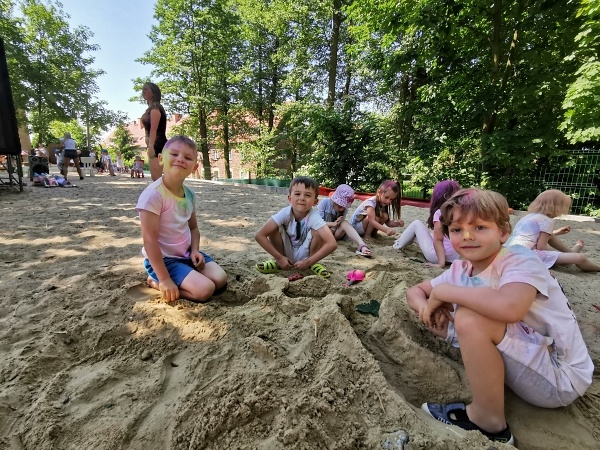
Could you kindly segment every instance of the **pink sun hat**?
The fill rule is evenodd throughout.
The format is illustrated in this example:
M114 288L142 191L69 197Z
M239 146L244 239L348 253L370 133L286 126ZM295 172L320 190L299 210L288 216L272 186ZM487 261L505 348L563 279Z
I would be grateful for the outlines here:
M344 208L350 207L354 200L354 191L348 184L342 184L337 187L335 191L331 196L331 200L335 203Z

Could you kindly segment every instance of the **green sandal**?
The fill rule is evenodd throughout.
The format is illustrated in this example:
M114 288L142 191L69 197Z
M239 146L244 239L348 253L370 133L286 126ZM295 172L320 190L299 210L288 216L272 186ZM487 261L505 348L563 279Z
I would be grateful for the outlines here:
M314 274L320 277L325 279L330 278L331 274L322 264L318 263L311 265L310 269Z
M280 272L280 269L279 269L275 260L269 260L262 263L256 264L256 268L260 273L267 274L274 274Z

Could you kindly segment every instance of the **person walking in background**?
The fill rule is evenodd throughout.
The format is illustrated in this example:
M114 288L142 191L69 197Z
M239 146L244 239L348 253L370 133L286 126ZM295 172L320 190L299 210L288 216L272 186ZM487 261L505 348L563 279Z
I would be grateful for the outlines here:
M144 264L148 276L147 281L150 286L160 291L163 299L168 303L183 298L197 302L205 302L215 294L226 290L227 274L210 256L200 250L200 236L195 209L195 193L184 184L184 180L195 170L197 146L190 138L183 136L174 136L167 143L164 151L158 159L164 168L164 174L146 188L139 197L136 208L139 213L144 247L142 251L145 257Z
M506 245L522 245L534 251L549 269L556 264L561 265L575 264L582 271L596 272L600 271L600 265L590 260L584 255L580 253L585 243L580 239L571 249L556 236L568 233L571 227L565 227L554 230L554 219L569 212L571 204L571 198L559 190L548 190L541 193L528 207L528 214L518 221ZM548 250L549 245L557 250Z
M166 134L166 130L167 118L166 113L161 103L161 93L160 89L156 84L148 82L143 85L142 92L142 97L146 100L148 107L142 116L141 120L145 130L145 136L151 176L152 180L156 180L162 175L162 168L157 158L162 151L167 141Z
M80 166L79 155L76 148L76 142L72 138L70 132L64 132L64 140L62 144L63 150L62 154L63 158L63 165L61 173L62 173L65 179L67 179L69 164L72 159L74 164L81 181L84 177Z
M427 222L427 226L418 220L413 221L405 230L393 245L393 249L400 250L410 243L415 241L429 263L437 265L441 268L444 268L447 262L451 262L460 258L459 254L454 250L448 237L444 236L443 231L443 226L441 222L441 205L460 189L460 185L455 180L444 180L435 185L433 191L430 204L430 213ZM428 227L433 230L433 237L429 232Z

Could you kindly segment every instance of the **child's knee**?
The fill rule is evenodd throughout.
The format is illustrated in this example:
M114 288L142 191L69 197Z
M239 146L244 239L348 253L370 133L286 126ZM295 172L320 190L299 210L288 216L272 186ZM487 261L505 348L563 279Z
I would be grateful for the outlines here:
M204 302L210 299L217 288L217 287L213 281L207 279L200 283L196 284L190 292L190 294L194 297L189 300Z

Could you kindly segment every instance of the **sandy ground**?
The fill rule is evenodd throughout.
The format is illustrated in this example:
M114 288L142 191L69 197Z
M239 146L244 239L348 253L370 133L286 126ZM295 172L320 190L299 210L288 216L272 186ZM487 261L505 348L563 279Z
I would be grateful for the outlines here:
M334 273L329 281L310 275L291 283L286 274L260 275L253 266L268 257L252 238L257 229L274 213L287 204L287 197L256 189L189 180L196 194L202 249L213 256L229 274L229 291L204 306L181 300L171 307L160 301L155 291L146 287L140 251L142 241L134 204L149 179L97 176L83 180L75 189L26 187L22 193L0 188L0 449L380 449L388 434L404 429L411 437L410 449L487 449L491 444L476 432L463 432L434 421L418 408L423 401L468 400L470 395L458 352L432 336L417 322L405 304L405 289L441 271L426 267L415 245L402 252L392 250L393 237L382 237L372 244L374 259L354 255L354 246L344 241L323 263ZM600 387L598 371L586 396L565 409L547 410L536 408L507 393L507 416L520 449L597 449L600 438ZM574 268L554 270L571 301L596 367L600 361L600 312L592 305L600 303L600 275L583 273ZM574 228L564 241L586 240L586 253L600 262L600 223L560 221ZM355 305L375 299L381 302L380 318L355 312ZM367 271L365 282L344 288L345 273L354 267ZM404 206L404 220L426 219L427 210Z

